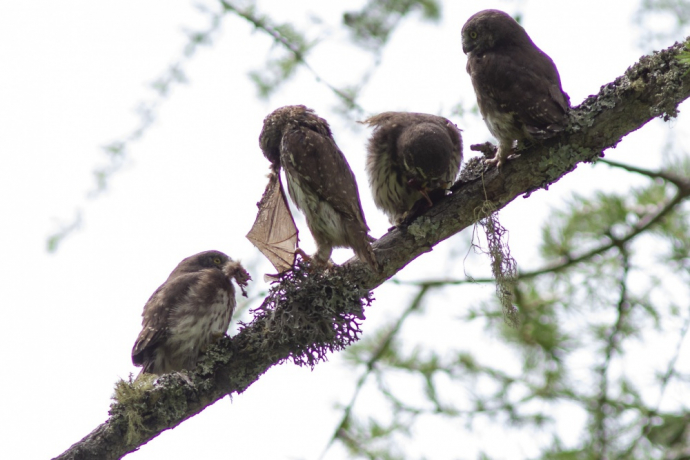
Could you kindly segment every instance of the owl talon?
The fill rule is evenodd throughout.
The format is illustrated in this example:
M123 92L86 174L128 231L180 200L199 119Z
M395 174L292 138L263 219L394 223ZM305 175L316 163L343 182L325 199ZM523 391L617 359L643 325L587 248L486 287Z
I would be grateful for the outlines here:
M499 148L496 152L495 156L492 158L484 158L484 164L491 165L495 164L499 171L503 165L510 159L514 159L520 156L515 154L515 149L513 148L509 149L507 153L505 153L506 151Z
M281 277L286 274L295 269L295 265L297 261L295 256L299 255L304 262L311 263L312 257L305 253L301 248L297 247L294 252L294 256L292 266L284 271L274 274L264 274L264 281L268 283L272 283L280 281Z
M423 190L419 190L422 195L426 200L427 204L430 206L428 207L433 207L433 203L428 194L426 190L422 189Z
M300 247L296 248L294 255L300 255L301 258L305 261L311 261L312 257L305 253Z
M485 164L490 165L488 166L495 165L500 171L502 164L503 166L504 162L497 154L495 157L486 159L483 160Z

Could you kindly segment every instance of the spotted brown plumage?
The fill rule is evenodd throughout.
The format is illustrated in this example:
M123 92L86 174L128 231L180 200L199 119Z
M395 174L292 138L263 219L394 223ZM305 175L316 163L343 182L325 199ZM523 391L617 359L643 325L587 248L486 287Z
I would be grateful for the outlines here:
M266 117L260 137L260 145L264 154L272 163L274 170L284 169L287 180L289 195L295 204L304 214L318 249L313 256L313 262L320 267L327 266L334 247L351 247L359 259L365 262L375 271L379 271L380 267L370 244L369 231L362 209L355 177L345 157L336 144L327 121L319 117L311 110L302 105L280 107Z
M513 150L514 141L540 141L553 136L564 129L567 124L567 112L570 105L569 96L563 91L558 71L552 60L534 44L524 29L510 15L498 10L483 10L470 17L462 29L462 47L468 59L466 68L471 78L480 111L491 133L499 142L498 151L495 157L487 162L495 163L500 167Z
M375 128L368 142L367 169L370 185L375 204L388 216L391 224L399 225L410 216L416 203L423 199L431 206L432 201L428 194L447 189L453 182L458 173L462 158L462 138L457 126L444 117L429 114L406 112L384 112L362 122Z
M245 294L243 288L251 278L241 265L220 251L206 251L186 258L180 262L167 279L153 294L144 306L142 325L143 327L132 350L132 361L134 365L143 367L141 372L158 375L195 367L200 353L211 343L227 331L236 304L234 287L231 282L233 278Z

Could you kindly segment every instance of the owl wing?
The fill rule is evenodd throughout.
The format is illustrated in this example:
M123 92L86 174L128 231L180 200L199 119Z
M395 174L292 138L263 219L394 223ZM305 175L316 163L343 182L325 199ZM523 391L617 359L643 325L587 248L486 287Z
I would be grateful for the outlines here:
M165 342L167 337L171 319L171 315L176 308L179 301L185 297L197 276L189 273L170 278L154 292L145 305L143 314L142 329L132 349L132 364L139 366L143 365L151 358L158 346Z
M353 221L358 221L368 230L362 211L355 177L344 156L331 137L304 126L300 126L285 133L282 141L281 152L281 162L287 173L298 176L301 182L312 189L320 199L330 204L336 212Z
M462 139L461 130L454 123L447 119L443 119L445 120L445 127L453 145L453 149L460 158L462 158Z
M293 267L295 259L295 252L298 242L298 231L288 205L279 173L272 173L269 177L269 182L262 198L258 205L259 209L254 225L246 236L266 257L280 274Z
M474 84L479 86L483 97L493 98L500 110L515 114L531 134L538 138L545 137L552 133L563 129L569 104L569 96L562 91L558 72L553 62L546 54L536 48L525 52L518 50L499 51L485 54L468 62L468 67Z

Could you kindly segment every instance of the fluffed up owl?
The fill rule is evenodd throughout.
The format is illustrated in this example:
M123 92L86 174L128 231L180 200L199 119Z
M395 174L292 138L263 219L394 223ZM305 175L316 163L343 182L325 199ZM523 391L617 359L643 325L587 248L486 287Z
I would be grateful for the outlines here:
M427 207L433 205L431 195L443 195L456 178L462 159L462 137L457 126L444 117L424 113L402 112L384 112L362 122L375 128L368 142L367 169L370 185L375 204L388 216L391 224L399 225L418 211L426 208L418 206L421 199Z

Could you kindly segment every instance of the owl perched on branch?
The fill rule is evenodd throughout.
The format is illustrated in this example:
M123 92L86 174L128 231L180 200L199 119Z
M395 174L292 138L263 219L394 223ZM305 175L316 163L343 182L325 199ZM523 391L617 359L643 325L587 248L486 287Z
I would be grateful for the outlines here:
M513 150L514 141L539 141L553 136L565 128L568 120L569 96L563 91L558 71L552 60L534 44L524 29L510 15L498 10L483 10L470 17L462 29L462 47L468 58L466 69L471 78L480 111L491 133L500 142L495 158L486 161L501 166Z
M335 143L328 122L303 105L296 105L279 108L265 118L263 128L259 138L261 149L276 171L283 167L287 179L289 194L295 204L305 215L307 223L317 245L317 250L313 257L314 265L321 267L328 266L333 247L351 247L359 259L365 262L375 271L381 270L370 244L369 230L364 217L355 178L343 154Z
M132 361L134 365L143 367L141 372L158 375L195 367L200 353L210 344L227 331L236 304L235 293L231 280L235 280L245 296L244 287L251 278L241 265L220 251L205 251L187 258L180 262L167 279L153 294L144 306L142 328L132 350Z
M418 204L433 206L431 195L444 196L445 190L455 181L462 159L462 141L460 130L452 122L442 117L423 113L401 112L384 112L362 122L375 128L368 144L367 169L371 189L376 206L388 215L391 224L400 225L417 211L425 208Z

